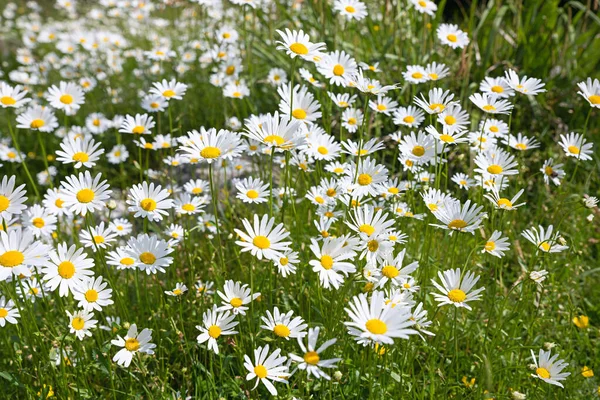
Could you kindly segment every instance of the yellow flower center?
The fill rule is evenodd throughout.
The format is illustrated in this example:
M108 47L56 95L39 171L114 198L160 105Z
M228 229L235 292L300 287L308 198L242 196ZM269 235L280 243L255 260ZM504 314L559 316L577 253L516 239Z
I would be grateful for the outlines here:
M445 134L441 134L439 139L446 143L453 143L455 140L453 136Z
M17 266L21 264L24 260L24 254L19 251L15 250L11 250L6 252L0 256L0 263L3 267L12 268Z
M71 323L72 328L76 330L81 330L84 328L85 322L83 318L79 317L74 317Z
M462 302L466 299L466 295L465 292L459 289L454 289L450 291L449 292L447 296L453 302Z
M546 241L543 242L539 244L539 248L547 252L551 249L551 244Z
M95 302L97 301L99 296L97 291L93 289L90 289L85 292L85 299L89 302Z
M367 247L369 251L374 252L378 250L379 246L379 242L375 240L372 240L367 243Z
M347 122L350 125L356 125L357 121L356 118L350 117Z
M359 227L359 231L363 233L365 233L369 236L370 236L375 232L375 228L372 226L368 224L364 224Z
M407 116L403 118L403 121L406 123L411 124L415 122L415 118L412 116Z
M277 146L281 146L284 142L285 141L284 138L278 135L267 135L263 140L267 143L273 143L277 145Z
M268 375L267 369L262 365L258 365L254 367L254 373L256 374L258 378L263 379Z
M418 157L420 157L424 155L425 153L425 148L422 146L416 145L412 150L412 154Z
M153 253L149 252L142 252L139 257L140 259L144 264L151 265L156 261L156 257Z
M379 111L383 111L387 110L387 106L384 104L379 104L378 103L377 108Z
M485 245L485 250L487 251L491 251L495 250L496 246L495 242L491 241L487 241Z
M209 326L208 333L211 338L216 339L219 337L220 337L222 331L220 327L216 325Z
M268 249L270 246L270 240L265 236L257 235L259 236L255 236L253 240L253 244L260 249Z
M243 302L241 298L235 297L230 300L230 305L236 308L242 306Z
M445 117L444 120L447 125L452 125L456 123L456 118L454 116L450 115L449 115Z
M0 102L5 105L7 105L7 106L16 104L16 100L13 98L9 96L2 96L4 97L0 98Z
M388 331L386 323L379 319L369 319L365 324L366 329L373 334L380 335L384 334Z
M495 175L499 174L503 172L503 168L499 165L495 164L491 164L493 165L488 166L487 171L488 172Z
M285 325L281 324L279 324L275 326L273 330L276 335L280 337L287 337L289 336L291 332L289 328Z
M313 365L317 365L320 360L320 358L317 352L312 351L308 351L310 352L305 353L304 358L303 356L305 362L308 364Z
M448 225L449 228L454 229L462 229L466 227L467 226L467 222L463 220L459 219L454 219L456 220L452 220Z
M573 145L569 146L568 145L568 150L570 153L578 155L580 153L580 149L576 146Z
M321 264L324 269L329 270L333 267L333 264L334 262L332 257L328 255L322 255L321 259L320 260Z
M41 228L45 226L45 220L44 222L43 218L37 217L32 220L32 224L37 228Z
M162 93L164 97L169 98L170 98L176 95L176 94L173 90L169 89L167 89Z
M343 75L345 71L344 67L342 65L338 64L337 64L333 67L333 71L334 75L339 76Z
M216 147L208 146L201 150L200 154L203 158L208 159L213 159L219 157L221 154L221 150Z
M8 315L8 311L4 308L0 308L0 318L4 318Z
M445 105L440 103L434 103L429 105L429 108L432 110L439 112L443 111L445 109Z
M302 120L306 118L307 114L304 109L299 108L292 111L292 116L297 119L301 119Z
M193 194L199 194L203 192L203 189L201 188L193 188L192 191Z
M544 170L545 174L549 176L550 176L554 174L554 171L552 167L548 166L546 166Z
M437 80L439 78L438 74L434 73L429 73L428 75L431 80Z
M382 268L382 274L386 277L391 279L394 278L399 275L399 270L395 267L391 265L388 265Z
M499 128L496 126L492 126L489 128L491 132L495 133L499 132Z
M248 198L253 199L255 199L259 197L259 193L255 190L253 189L249 189L246 194Z
M10 204L10 201L6 196L0 195L0 212L7 210Z
M457 42L457 36L453 34L448 34L447 36L447 40L454 43Z
M590 103L595 105L600 104L600 95L592 95L588 97L588 99L590 102Z
M182 208L184 211L191 212L195 210L196 208L193 204L189 203L182 205Z
M348 13L354 13L356 11L354 7L350 6L346 6L345 9Z
M132 352L136 351L140 348L140 344L138 340L135 338L128 338L125 342L125 347L128 351Z
M308 54L309 50L308 49L304 44L296 42L289 46L289 49L294 53L300 55L304 55Z
M45 124L44 120L40 119L33 119L30 124L30 128L34 129L38 129L44 126Z
M483 106L483 110L488 111L493 111L497 109L492 105L488 104L488 105Z
M140 207L144 210L148 212L152 211L156 209L157 205L156 201L150 198L146 198L141 201L140 202Z
M134 263L134 259L130 257L125 257L120 260L120 263L123 265L133 265Z
M132 129L132 133L135 134L143 134L145 131L146 130L144 126L140 125L137 125Z
M333 188L329 188L326 193L328 197L334 197L336 194L336 190Z
M85 188L85 189L80 190L76 195L77 200L82 203L89 203L93 201L95 197L95 194L93 190Z
M365 186L370 184L372 182L372 178L369 174L363 173L365 174L360 174L358 178L358 182L361 186Z
M326 147L322 146L319 146L317 149L318 152L323 155L327 155L329 152L329 151Z
M62 261L58 266L58 274L64 279L69 279L73 277L76 271L75 267L73 263L69 261Z
M101 121L98 119L94 119L92 122L94 126L98 127L99 125L100 127Z
M542 378L547 379L551 378L550 377L550 374L548 370L542 367L540 367L536 369L536 374Z
M509 199L505 198L499 198L497 205L501 207L512 208L512 203Z
M73 101L73 97L69 94L64 94L58 99L64 104L70 105Z
M89 157L87 153L83 152L76 152L72 157L73 161L82 162L87 162L89 159Z
M503 87L499 85L496 85L491 87L492 92L497 93L503 93L504 91Z

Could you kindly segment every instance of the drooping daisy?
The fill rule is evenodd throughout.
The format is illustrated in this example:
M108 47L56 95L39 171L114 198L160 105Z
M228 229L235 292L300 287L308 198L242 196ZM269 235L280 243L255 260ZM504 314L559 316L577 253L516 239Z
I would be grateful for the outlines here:
M160 95L167 100L175 99L180 101L185 94L187 89L187 85L179 82L175 79L168 81L164 79L160 82L155 82L150 90L150 94Z
M305 34L302 30L296 31L292 31L286 28L285 32L278 30L275 31L281 36L282 40L276 42L278 45L276 50L284 50L290 58L300 57L308 61L315 61L321 57L321 53L325 48L325 43L312 43L308 34Z
M60 81L58 88L55 84L49 88L45 97L52 107L56 109L64 110L67 115L74 115L84 102L84 93L77 83Z
M21 85L17 85L13 87L4 82L0 82L0 105L3 108L19 108L31 100L30 98L26 98L27 92Z
M305 329L307 328L307 324L305 324L303 318L299 316L292 318L293 314L292 310L284 314L279 311L278 307L275 307L272 314L268 309L266 312L266 317L260 317L264 324L259 327L273 332L277 336L289 340L289 338L303 338L306 334Z
M432 279L431 282L441 293L433 293L435 299L439 304L439 306L448 305L453 305L456 307L463 307L469 310L473 309L466 303L471 301L480 300L481 296L481 292L486 289L483 287L478 289L472 290L480 278L472 272L467 272L463 277L460 267L454 270L450 269L443 272L438 272L438 276L441 282L441 284Z
M96 161L99 159L100 155L104 153L104 149L100 147L102 145L101 141L96 143L92 138L74 139L67 137L60 145L62 150L56 150L57 160L65 164L75 163L74 167L77 169L83 167L90 168L96 165Z
M562 372L568 365L563 359L557 360L558 354L551 356L551 351L545 351L540 349L538 357L536 357L532 349L531 354L535 367L535 374L531 374L532 377L540 379L547 383L564 388L563 384L559 382L566 379L571 374L568 372Z
M600 108L600 82L597 78L592 81L592 79L588 77L586 81L578 83L577 86L581 89L577 93L587 100L591 106L596 108Z
M294 354L289 354L290 359L298 364L298 369L302 370L306 370L308 376L313 376L318 379L322 378L330 380L330 376L323 371L322 368L335 368L337 363L342 360L341 358L321 359L323 352L332 345L336 343L337 339L330 339L317 348L317 343L320 330L319 326L314 328L309 328L307 338L307 345L305 345L302 338L298 337L298 343L302 352L302 356L298 356Z
M127 244L127 252L129 256L134 259L136 265L140 270L145 271L148 275L160 272L164 273L166 268L173 263L173 257L167 256L175 250L167 245L168 243L154 235L141 234L136 237L131 237Z
M28 277L32 275L30 267L37 267L43 265L46 261L47 253L50 247L34 239L33 233L29 230L22 230L19 226L6 232L4 229L0 230L0 282L7 280L11 276L18 277L21 275Z
M52 132L59 126L58 121L51 108L34 105L26 110L17 117L17 128L26 129L37 130L41 132Z
M480 226L485 215L482 211L483 207L471 202L471 200L467 200L463 205L458 201L449 201L444 208L439 208L433 212L434 216L443 224L430 224L433 226L452 231L467 232L474 234L474 231Z
M19 215L28 207L24 204L27 199L26 194L25 183L15 188L16 175L9 177L4 175L0 184L0 219L6 220L10 220L13 215Z
M528 95L536 95L547 91L544 88L545 84L539 79L535 78L529 78L525 75L523 78L519 78L518 74L513 70L509 70L505 72L505 79L509 86L513 88L517 92Z
M134 116L126 115L124 119L119 128L119 132L132 134L137 135L151 134L151 130L155 127L156 123L154 121L153 117L147 114L137 114Z
M161 221L164 216L168 216L168 210L173 207L173 200L168 198L170 194L167 189L162 189L161 185L156 185L152 182L149 184L145 181L140 184L134 185L130 190L126 202L129 212L135 212L134 217L148 218L149 221Z
M487 253L495 256L500 258L504 256L504 252L510 249L510 243L508 238L502 236L502 232L498 231L494 231L491 236L487 239L483 249L481 253Z
M513 108L513 104L512 104L506 100L501 99L494 95L475 93L468 98L479 108L485 112L491 114L509 114Z
M112 360L118 364L125 367L129 366L134 356L137 352L149 354L155 354L153 349L157 346L150 342L152 339L152 331L147 328L144 329L138 334L137 324L132 324L129 329L125 337L117 336L117 339L112 340L111 343L116 346L123 348L115 354Z
M349 107L353 105L357 98L357 95L351 95L347 93L338 94L330 92L328 92L328 95L335 105L343 109Z
M79 175L73 175L65 177L66 181L61 183L61 191L64 198L63 207L67 208L72 213L85 216L87 212L93 212L96 210L100 210L106 206L106 200L108 200L112 191L108 190L109 186L106 180L100 182L102 175L101 173L97 174L93 179L89 171L85 171L85 173L80 172Z
M63 297L67 296L69 292L73 292L82 285L82 281L87 277L93 276L93 271L94 263L93 259L88 258L83 248L79 248L75 245L68 246L67 243L59 243L56 249L49 252L49 260L45 262L42 271L43 277L51 291L59 289L59 295Z
M255 214L253 220L253 225L246 219L242 220L246 233L236 228L235 231L241 240L236 241L236 244L242 247L242 252L250 251L252 255L256 257L260 260L264 257L269 260L275 260L281 257L281 253L289 249L289 241L286 242L282 241L290 235L285 229L282 223L275 226L275 219L270 217L266 214L259 219L259 216Z
M264 184L262 180L250 177L242 180L236 184L236 189L239 191L236 197L246 203L262 203L268 201L269 184Z
M462 48L466 47L469 43L469 38L467 34L458 28L458 26L453 24L444 24L439 25L436 32L438 38L442 44L449 46L454 49L458 48Z
M560 139L561 137L560 144L568 158L569 157L573 157L579 160L583 160L584 161L592 159L592 153L593 143L588 143L583 135L572 132L566 135L561 134Z
M86 277L82 279L81 284L75 287L73 291L74 300L78 301L78 307L84 308L84 311L92 311L94 310L101 311L103 307L109 306L114 303L112 299L112 289L107 287L108 283L103 280L102 275L96 278L92 277Z
M426 65L425 69L428 77L432 81L436 81L444 78L450 74L449 68L445 64L433 62Z
M165 292L168 296L179 297L181 296L188 291L188 289L186 285L180 282L178 282L175 287L174 289L165 291Z
M243 284L240 282L235 282L232 280L227 280L224 285L223 292L217 290L217 293L223 301L222 306L218 309L219 311L230 310L235 314L245 315L247 310L250 308L246 306L261 295L260 293L252 293L252 292L248 284Z
M83 340L87 336L91 338L92 334L89 330L96 328L98 320L92 319L94 317L93 313L84 310L80 310L73 313L66 311L69 318L69 325L70 333L74 333L79 340Z
M363 293L353 297L349 303L349 307L344 309L352 321L343 323L348 327L349 334L352 335L359 344L367 345L372 343L381 344L393 344L395 338L408 339L410 334L417 334L417 331L411 328L416 323L411 318L411 312L410 308L399 305L395 307L386 307L385 302L385 296L383 292L377 290L372 293L370 300L367 299L367 295Z
M549 225L547 229L541 225L537 228L533 227L522 232L522 236L535 245L539 249L547 253L557 253L568 249L568 246L561 244L561 237L558 231L554 232L553 225Z
M229 311L219 311L214 304L212 309L205 311L202 317L203 325L196 325L196 328L201 332L197 337L197 342L200 344L207 342L209 350L213 350L215 354L219 354L219 350L217 344L217 339L223 336L233 335L239 333L232 329L240 323L235 320L235 314L233 314Z

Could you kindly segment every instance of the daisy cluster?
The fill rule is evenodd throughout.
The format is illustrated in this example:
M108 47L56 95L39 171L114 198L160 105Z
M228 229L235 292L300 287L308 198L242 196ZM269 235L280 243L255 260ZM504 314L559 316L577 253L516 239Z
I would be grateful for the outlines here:
M169 351L183 351L188 369L201 362L213 383L231 372L276 397L284 384L340 379L330 372L350 367L360 352L403 359L409 342L448 348L434 339L453 317L455 349L458 318L466 320L490 290L499 269L518 251L521 273L510 290L528 284L539 306L547 279L552 277L551 258L574 247L560 231L564 217L555 212L544 218L523 218L524 213L540 216L531 200L532 181L565 201L576 170L592 164L596 150L585 125L549 140L534 132L515 132L511 120L519 105L545 95L547 84L512 66L469 86L463 99L450 83L458 61L451 57L402 66L401 70L383 73L385 62L366 59L310 30L279 26L254 54L251 34L235 20L256 24L256 17L274 12L279 2L267 0L196 1L183 3L104 0L84 7L76 1L58 0L54 6L62 19L44 21L38 3L27 2L28 14L18 17L15 4L4 10L5 27L21 32L14 66L0 74L0 105L3 118L0 141L0 326L4 329L38 318L40 312L53 312L52 343L34 343L55 366L89 361L85 347L97 346L111 361L105 368L140 368L164 362ZM543 348L534 357L533 377L560 387L569 375L567 363ZM470 35L453 24L439 23L430 37L447 54L469 48ZM197 124L190 103L205 88L223 101L223 116ZM325 5L345 24L359 23L375 11L359 0L337 0ZM600 108L600 81L588 77L572 90L592 109ZM438 6L432 1L409 0L410 10L421 18L434 17ZM430 260L431 247L445 246L443 262ZM596 198L587 195L577 206L598 211ZM575 328L587 329L588 316L573 317ZM172 10L178 12L177 26L160 14ZM29 321L18 339L27 341L33 325ZM198 28L200 15L210 15L210 26ZM176 339L163 333L169 324L179 333ZM527 336L524 346L540 348L535 339ZM294 1L294 10L312 6ZM253 63L267 63L258 74ZM90 19L84 29L78 19ZM119 80L126 73L131 82Z

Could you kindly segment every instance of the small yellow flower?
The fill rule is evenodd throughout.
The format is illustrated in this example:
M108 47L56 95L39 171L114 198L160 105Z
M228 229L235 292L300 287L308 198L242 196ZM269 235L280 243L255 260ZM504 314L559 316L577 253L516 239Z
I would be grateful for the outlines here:
M581 316L577 316L572 319L573 323L579 328L582 329L586 329L589 325L589 317L588 317L584 315L579 315Z
M592 369L587 366L584 366L582 369L581 375L586 378L590 378L594 376L594 373Z
M50 385L43 384L42 390L37 393L37 396L41 396L43 392L47 392L46 397L47 398L53 397L54 396L54 392L52 386Z
M464 385L468 388L472 388L475 384L475 378L471 378L469 381L468 378L465 376L463 376L461 380Z

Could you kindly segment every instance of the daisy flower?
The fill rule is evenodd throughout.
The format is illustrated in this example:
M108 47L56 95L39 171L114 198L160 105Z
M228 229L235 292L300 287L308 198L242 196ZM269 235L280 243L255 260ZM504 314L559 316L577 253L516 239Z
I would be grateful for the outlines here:
M112 299L112 289L108 288L108 283L103 281L102 275L96 278L92 277L87 277L83 278L80 285L76 286L73 291L73 296L76 301L78 301L78 306L89 312L94 310L101 311L103 307L109 306L114 303Z
M69 324L70 332L76 335L79 340L83 340L86 336L91 337L92 335L90 330L96 328L98 320L92 319L94 317L93 313L83 310L79 310L73 313L66 311L69 318Z
M287 83L288 80L286 71L280 68L272 68L269 72L269 73L267 77L267 81L271 84L275 86L283 85Z
M115 354L112 360L121 366L128 367L133 359L134 354L138 353L155 354L153 349L157 346L150 342L152 339L152 332L149 328L144 329L138 334L137 324L132 324L129 329L125 337L117 336L117 339L112 340L111 343L116 346L123 348Z
M438 272L438 276L441 282L441 284L432 279L432 283L441 293L433 293L434 298L439 304L439 306L448 305L453 305L458 308L463 307L469 310L473 309L466 303L471 301L480 300L481 296L481 292L486 288L481 288L472 290L480 278L472 272L467 272L463 277L460 268L454 270L450 269L443 272Z
M437 10L437 6L433 1L425 0L410 0L410 2L414 8L418 11L423 14L427 14L431 16L435 16L434 15Z
M383 95L379 95L376 99L369 101L369 107L376 112L389 116L390 113L394 112L398 105L398 103L390 98Z
M449 46L454 49L458 48L462 48L466 47L469 43L469 38L467 34L458 28L458 26L453 24L444 24L439 25L436 32L438 38L442 44Z
M25 183L15 188L16 175L9 178L8 176L3 176L0 185L0 219L6 220L10 220L13 215L19 215L28 207L24 204L27 200L25 187Z
M218 354L220 353L217 345L217 339L223 336L233 335L239 333L232 329L240 323L234 320L236 316L229 311L218 311L217 306L213 304L213 308L204 312L202 317L203 325L196 325L196 328L201 332L197 337L197 342L200 344L208 342L208 348Z
M425 82L429 80L429 78L425 69L425 68L419 65L407 65L407 70L403 72L403 76L406 81L412 83L417 84Z
M565 175L563 168L563 164L561 163L556 164L552 158L544 161L543 167L539 171L543 173L544 180L546 184L550 184L550 182L557 186L561 184L561 182Z
M202 212L202 208L204 208L206 204L204 197L194 196L193 197L189 194L185 193L179 196L173 203L173 207L176 213L184 215L191 215L196 214Z
M483 174L488 174L494 177L509 176L518 174L517 165L514 156L503 150L498 149L485 152L480 152L475 159L475 163L477 167L474 171Z
M424 164L430 161L437 156L436 151L436 146L434 137L420 130L416 135L413 131L408 135L403 136L402 140L399 145L400 153L405 156L413 162L417 164Z
M108 265L115 266L119 270L125 270L135 268L135 260L130 255L128 251L127 247L123 246L124 247L119 247L115 250L107 252L106 256Z
M315 132L306 140L307 144L302 150L308 154L308 155L316 160L332 161L339 157L341 149L340 145L333 136L319 130Z
M282 241L290 235L285 229L282 223L274 227L275 219L270 217L266 214L259 219L259 216L255 214L253 220L253 225L246 219L242 220L246 232L236 229L235 230L241 240L234 242L242 248L242 252L250 251L252 255L256 257L261 261L263 257L269 260L275 260L281 257L281 253L289 249L289 241L286 242Z
M577 86L581 89L577 93L587 100L591 106L596 108L600 108L600 82L597 78L592 81L592 79L588 77L586 81L578 83Z
M370 300L367 299L367 295L363 293L353 297L345 310L352 321L344 322L348 329L349 334L354 337L359 344L367 345L372 343L379 344L393 344L395 338L408 339L410 334L417 334L417 331L411 328L416 323L411 318L411 312L410 308L399 305L395 307L387 307L385 303L385 296L383 292L375 290L372 294Z
M249 372L246 376L246 380L249 381L256 378L256 383L253 389L257 387L261 381L273 396L277 396L277 391L272 382L288 383L286 378L290 375L287 364L286 366L287 357L281 355L281 350L277 349L269 355L269 346L268 344L263 347L259 347L254 350L254 362L246 355L244 355L244 366Z
M132 134L136 135L151 134L151 129L155 127L156 123L154 121L153 117L147 114L137 114L134 116L126 115L124 119L119 128L119 132Z
M422 93L421 98L415 97L414 102L426 112L429 114L437 114L441 112L453 102L454 95L448 91L438 88L432 88L428 93L428 98L426 99Z
M335 0L334 5L334 10L338 11L342 16L346 17L346 19L351 20L353 19L358 21L364 19L368 14L366 5L362 2L358 0Z
M274 261L274 264L278 267L278 272L282 274L284 278L291 274L295 274L296 272L297 265L300 261L298 252L293 251L289 250L284 252L280 258Z
M69 138L67 137L60 145L62 150L57 150L55 155L59 156L55 160L60 161L64 164L68 164L75 163L74 168L78 169L82 167L90 168L96 165L96 161L100 158L100 155L104 153L104 149L99 147L103 144L100 142L96 143L93 139L89 138L77 139Z
M351 95L347 93L337 94L328 91L328 95L335 105L341 108L346 108L352 106L355 101L356 101L357 97L357 95Z
M17 318L20 318L19 310L15 307L15 303L11 300L6 300L5 296L0 296L0 327L4 327L7 322L11 324L17 324Z
M514 96L514 90L503 77L493 78L489 77L485 77L483 81L480 84L480 91L483 93L496 96L500 98L508 98Z
M195 195L208 195L209 191L209 182L205 180L199 179L191 180L184 185L184 189L187 193Z
M198 280L194 286L195 289L197 294L209 296L215 293L214 288L213 290L214 285L214 282L209 281L205 282L201 280Z
M188 133L186 140L178 150L187 158L202 160L210 164L221 159L230 160L240 155L243 148L243 144L238 134L227 130L222 129L218 131L214 128L206 130L202 127L201 132L195 130Z
M332 85L343 86L347 86L347 83L351 76L357 72L357 65L355 60L349 55L343 51L339 51L335 51L324 55L321 60L317 65L318 71L328 79Z
M393 123L397 125L401 125L406 126L413 128L417 127L423 122L424 118L424 114L421 110L414 106L409 106L407 107L399 107L394 111L393 116Z
M83 280L93 275L93 271L94 263L93 259L88 258L83 248L77 248L76 244L68 247L67 243L58 243L57 248L49 252L49 260L46 261L42 270L43 277L51 291L59 289L59 295L62 297L68 296L69 291L74 293L77 289L82 286Z
M129 235L132 232L133 226L129 221L123 218L119 218L112 220L109 224L110 229L118 236L120 237Z
M180 282L178 282L175 287L174 289L166 291L164 293L170 296L177 297L182 296L186 291L187 293L188 289L186 285Z
M436 81L444 78L449 75L450 71L446 65L439 63L433 62L426 65L425 69L429 80Z
M537 248L547 253L557 253L568 249L568 246L561 244L560 241L561 237L558 231L553 233L553 225L549 225L546 230L541 224L537 229L534 227L526 230L522 232L522 236L532 243L537 246Z
M573 157L584 161L592 159L592 153L593 143L588 143L583 135L571 132L570 134L560 136L560 144L563 150L568 157Z
M290 110L292 119L299 120L309 123L314 122L322 116L319 102L314 99L314 95L308 91L306 87L297 84L292 90L291 85L281 85L277 91L281 99L279 104L279 108L281 115L290 118Z
M115 145L107 154L107 158L109 163L114 164L119 164L127 160L129 156L129 153L125 145Z
M320 282L325 289L329 289L333 286L337 290L348 275L356 272L356 267L352 261L356 256L356 252L345 246L345 237L335 238L326 237L320 245L316 239L311 239L311 243L310 248L314 255L318 259L309 261L309 264L313 267L313 271L318 273Z
M491 236L487 240L481 253L487 253L495 256L500 258L504 256L504 252L510 249L510 243L508 238L502 236L502 232L498 231L494 231Z
M441 142L440 145L442 149L446 146L455 145L462 143L468 142L470 140L466 137L464 137L466 131L461 131L459 126L457 130L452 128L448 129L447 126L443 126L443 133L441 133L433 126L427 126L425 129L430 135Z
M483 196L491 201L495 208L499 209L512 211L521 206L526 203L522 203L516 204L519 198L523 193L525 189L522 189L511 199L500 197L499 191L495 188L490 191L490 193Z
M545 84L539 79L535 78L529 78L525 75L523 78L519 78L518 74L513 70L509 70L505 72L505 79L509 86L513 88L517 92L528 95L536 95L547 91L544 88Z
M127 244L127 254L134 259L136 265L140 270L145 271L148 275L160 272L165 273L165 268L172 264L174 258L167 256L175 250L167 245L168 243L154 235L141 234L136 237L130 238Z
M516 136L511 134L503 141L507 144L514 149L521 151L532 150L530 149L538 148L541 144L534 138L529 138L520 133Z
M248 284L241 284L241 282L235 282L232 280L228 280L224 283L223 292L217 290L217 293L223 301L222 306L218 309L219 311L228 310L232 310L233 314L237 314L246 315L246 311L250 308L245 306L250 303L261 295L260 293L256 293L252 294Z
M249 88L245 82L240 80L241 81L236 81L227 83L223 89L223 96L229 98L242 99L250 95L250 92Z
M363 114L361 110L352 108L346 108L342 114L341 121L342 119L342 125L349 133L353 133L357 131L359 127L363 124Z
M496 137L501 137L505 136L509 133L509 129L508 124L503 121L491 118L487 118L482 121L479 126L479 130L484 132L489 135Z
M383 212L381 209L376 211L371 205L365 205L354 208L350 216L350 221L345 221L349 228L358 234L367 238L377 236L384 232L394 224L393 220L388 218L388 214Z
M469 118L469 114L458 104L451 104L442 111L437 116L438 121L443 127L444 132L449 134L456 133L462 131L467 128L470 124Z
M244 203L262 203L268 201L269 184L264 184L262 180L250 177L242 180L235 184L238 191L237 198L241 199Z
M164 79L160 82L155 82L150 90L150 94L153 94L161 96L166 100L174 99L180 101L185 94L187 89L187 85L179 82L175 79L168 81Z
M45 97L50 104L50 106L56 109L64 110L67 115L74 115L84 102L84 92L77 83L60 81L58 88L55 84L49 88Z
M457 173L453 175L452 180L455 183L461 188L464 189L468 189L472 187L476 184L476 181L467 175L463 173Z
M30 98L26 98L27 92L21 85L17 85L13 87L4 82L0 82L0 105L4 108L19 108L31 100Z
M105 249L110 247L115 240L116 240L117 236L113 229L108 224L105 228L105 224L102 220L99 225L95 226L90 226L88 230L82 230L80 236L80 242L87 248L91 248L95 252L99 249Z
M325 43L312 43L308 34L305 34L302 30L296 31L292 31L286 28L285 32L278 30L275 31L281 36L281 40L276 42L278 45L276 50L284 50L288 56L292 58L299 57L305 60L314 62L321 57L321 53L325 48Z
M50 213L43 207L37 204L35 204L27 210L22 218L22 222L24 227L32 232L36 238L45 237L50 237L56 228L56 223L57 219L55 215Z
M302 352L303 356L298 356L294 354L289 354L290 359L298 364L298 369L302 370L306 370L308 377L313 376L317 379L323 378L327 380L331 379L329 375L324 372L321 368L335 368L337 363L342 360L341 358L321 359L323 352L332 345L336 343L337 339L331 339L322 344L321 346L317 347L317 343L320 330L319 326L314 328L309 328L307 338L307 344L305 345L302 338L299 336L297 340Z
M168 210L173 207L173 200L167 199L170 195L167 189L163 189L160 185L155 186L153 182L149 183L145 181L140 184L134 185L130 190L126 202L129 212L134 212L134 218L142 217L143 218L148 218L149 221L161 221L164 216L168 216Z
M486 214L482 212L483 206L479 206L475 203L471 203L471 200L467 200L464 205L457 201L448 202L445 207L439 208L433 212L434 216L443 224L430 224L433 226L452 231L467 232L474 234L474 232L481 224L483 219Z
M79 175L72 175L65 178L66 182L61 182L61 191L64 198L63 206L73 213L79 215L85 216L87 212L92 212L103 209L106 205L106 202L109 198L112 191L108 190L109 186L106 180L100 182L102 173L97 174L93 179L89 171L85 171L85 173L79 173Z
M259 327L273 332L277 336L289 340L289 338L300 338L306 335L305 329L307 328L307 324L305 324L303 318L299 316L292 318L293 314L293 311L283 314L279 311L278 307L275 307L272 314L269 310L266 311L267 317L260 317L264 324Z
M378 273L376 286L377 288L382 287L389 281L395 286L401 286L402 280L408 278L410 274L416 270L419 266L418 262L413 262L403 267L404 256L405 258L406 249L404 249L394 257L392 253L385 254L379 262L381 269L376 270Z
M168 107L168 100L161 95L155 94L148 94L143 97L141 101L141 107L146 111L152 113L165 111L166 107Z
M545 351L540 349L537 359L532 349L531 354L535 367L535 374L531 374L532 377L540 379L547 383L564 388L563 384L559 382L566 379L571 374L568 372L561 372L569 365L563 360L557 360L558 354L551 356L551 351Z
M491 114L510 114L513 108L513 104L512 104L506 100L501 99L494 95L475 93L468 98L479 108L485 112Z
M34 239L33 233L29 230L22 230L19 226L6 232L4 229L0 230L0 282L5 281L12 276L17 277L21 275L27 277L31 276L31 271L29 267L36 267L44 265L50 247Z
M17 124L16 128L25 129L38 130L38 131L47 133L52 132L59 126L58 121L51 108L35 105L30 107L18 116L16 120Z

